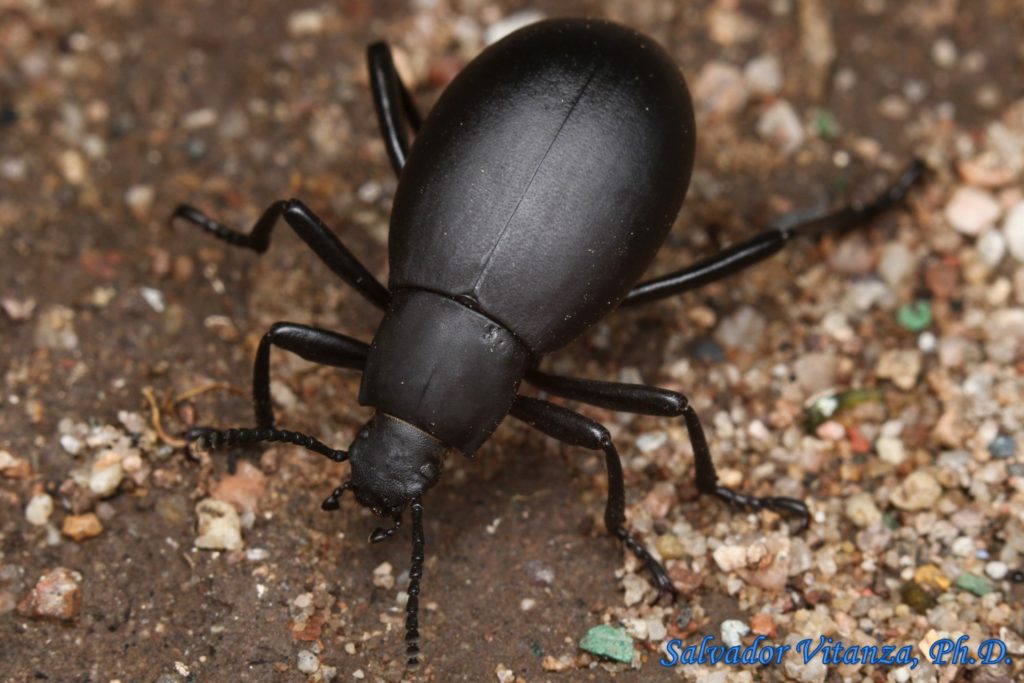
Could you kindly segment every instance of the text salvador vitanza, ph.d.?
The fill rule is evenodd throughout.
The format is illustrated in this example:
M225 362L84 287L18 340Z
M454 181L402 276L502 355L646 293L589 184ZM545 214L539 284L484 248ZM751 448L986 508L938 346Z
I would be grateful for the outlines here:
M848 645L823 635L816 639L806 638L792 645L767 643L765 636L758 636L752 644L729 646L714 643L715 637L707 634L699 643L684 646L680 639L669 640L663 647L665 655L659 662L664 667L695 665L747 665L778 666L788 657L797 657L805 664L818 660L827 667L848 664L867 664L917 667L921 662L913 646L875 645ZM967 636L961 636L955 640L948 638L936 640L928 649L928 661L937 666L962 665L983 665L1012 664L1010 653L1004 641L994 638L981 641L972 655L970 650Z

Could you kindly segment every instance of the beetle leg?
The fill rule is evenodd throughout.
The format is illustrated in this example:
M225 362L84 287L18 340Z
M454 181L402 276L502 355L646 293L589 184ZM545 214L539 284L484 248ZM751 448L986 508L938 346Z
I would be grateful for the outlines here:
M404 123L416 133L421 125L421 117L410 93L402 81L395 67L389 46L384 42L377 42L367 47L367 62L371 89L381 131L389 157L397 175L403 169L409 148L409 143Z
M184 204L178 205L170 219L170 223L179 218L194 224L215 237L230 244L262 253L268 249L272 231L279 218L283 217L287 223L324 263L337 275L378 308L385 309L390 298L388 291L345 246L323 221L298 199L278 200L265 210L249 233L245 234L227 227L191 206Z
M408 665L412 667L417 666L419 653L418 604L425 554L424 550L425 540L422 521L423 506L420 496L411 501L412 539L412 547L409 576L408 599L406 606L406 636Z
M745 242L730 247L717 254L678 271L640 283L630 291L620 305L625 306L649 302L693 290L733 274L766 259L782 249L788 242L797 237L816 236L826 232L841 233L865 225L881 213L904 199L912 186L922 177L925 167L922 161L914 160L895 182L883 193L870 202L853 204L826 215L792 226L766 231Z
M362 370L369 349L368 344L338 333L292 322L278 322L263 336L257 349L253 372L253 399L256 422L258 428L273 428L275 424L270 392L269 358L272 345L295 354L306 360L323 365Z
M758 497L740 493L718 483L717 474L699 417L685 396L677 392L641 385L607 382L551 375L534 370L527 373L526 380L541 389L555 395L593 405L619 411L659 416L684 418L695 457L696 485L700 493L713 495L733 506L755 509L772 509L787 512L799 517L797 532L803 531L809 523L810 513L805 503L792 498L772 496Z
M544 401L517 395L509 414L563 443L595 450L604 450L609 490L605 513L605 525L609 532L620 540L646 567L653 577L660 597L666 594L676 597L677 592L665 569L635 537L625 528L625 493L621 460L607 430L603 425L561 406Z
M270 442L287 443L300 446L322 455L336 462L345 462L348 458L348 451L333 449L311 436L292 431L269 428L234 428L222 430L208 427L193 427L186 432L186 440L197 441L207 448L213 450L231 446Z

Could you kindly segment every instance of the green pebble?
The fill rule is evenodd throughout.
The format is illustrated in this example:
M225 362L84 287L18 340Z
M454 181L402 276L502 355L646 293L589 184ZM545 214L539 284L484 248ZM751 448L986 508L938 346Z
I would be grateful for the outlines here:
M834 115L830 111L823 109L818 109L815 115L814 122L816 131L821 138L827 140L834 140L839 137L840 129L838 122Z
M903 305L899 310L897 316L898 323L904 328L914 332L919 332L927 328L932 323L932 309L930 303L924 300L919 300Z
M606 625L599 625L590 629L580 642L580 648L592 654L625 663L631 663L634 656L633 638L623 628Z
M957 577L954 583L958 587L979 596L983 596L994 591L989 580L985 577L969 573L964 573Z

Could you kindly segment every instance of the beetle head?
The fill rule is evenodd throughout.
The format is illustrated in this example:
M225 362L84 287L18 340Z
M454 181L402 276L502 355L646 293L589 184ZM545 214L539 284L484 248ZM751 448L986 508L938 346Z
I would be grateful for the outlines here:
M349 486L358 501L378 515L399 519L408 502L420 496L437 482L441 474L444 454L447 449L440 441L410 424L379 411L359 431L349 450L352 478ZM378 540L379 529L371 539Z

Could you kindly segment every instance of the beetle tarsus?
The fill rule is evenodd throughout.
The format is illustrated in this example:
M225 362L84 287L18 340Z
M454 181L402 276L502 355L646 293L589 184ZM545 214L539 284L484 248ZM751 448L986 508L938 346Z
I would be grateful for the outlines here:
M722 485L716 485L713 495L734 507L755 510L769 509L790 514L798 518L799 522L795 532L800 534L809 526L810 518L810 510L804 502L793 498L776 496L757 497L741 493Z

